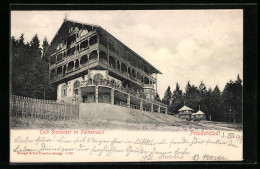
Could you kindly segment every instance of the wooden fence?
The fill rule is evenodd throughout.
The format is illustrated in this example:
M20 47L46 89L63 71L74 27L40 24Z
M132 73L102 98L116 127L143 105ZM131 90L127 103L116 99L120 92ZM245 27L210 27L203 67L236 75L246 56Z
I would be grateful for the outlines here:
M19 96L14 95L10 95L10 104L11 116L16 117L34 118L49 119L69 119L78 118L79 116L79 105L75 103L62 103L52 100L44 100L38 99Z

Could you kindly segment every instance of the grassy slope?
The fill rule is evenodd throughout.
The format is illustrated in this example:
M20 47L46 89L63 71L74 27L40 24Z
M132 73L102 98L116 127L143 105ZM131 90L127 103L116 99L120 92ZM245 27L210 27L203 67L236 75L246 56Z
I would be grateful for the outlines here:
M128 112L119 112L124 114L124 118L121 119L115 112L107 112L107 115L102 118L95 118L89 115L87 119L60 120L31 119L27 118L18 118L12 117L10 122L13 129L53 129L51 128L60 129L107 129L116 129L139 130L151 130L174 131L180 131L187 130L187 131L196 129L200 130L202 129L211 130L232 130L232 128L237 130L241 130L241 125L228 124L213 122L197 122L187 121L180 119L176 117L163 114L156 113L146 112L130 109L123 109ZM111 118L112 114L116 116L116 118Z

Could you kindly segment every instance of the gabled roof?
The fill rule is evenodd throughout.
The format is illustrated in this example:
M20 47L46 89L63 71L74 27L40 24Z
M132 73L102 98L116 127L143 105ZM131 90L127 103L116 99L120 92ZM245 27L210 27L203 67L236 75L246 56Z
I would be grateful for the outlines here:
M194 110L186 106L183 106L182 108L177 111L194 111Z
M89 26L93 28L94 27L101 31L106 33L107 34L111 36L118 42L127 49L135 55L140 59L150 66L156 73L158 73L162 74L161 72L147 61L131 49L128 47L123 43L116 38L104 29L101 27L100 26L86 23L78 22L79 21L67 20L68 19L64 20L64 21L55 35L52 40L50 44L52 44L53 41L57 35L59 31L62 27L62 26L68 22L73 23L79 24L82 25Z

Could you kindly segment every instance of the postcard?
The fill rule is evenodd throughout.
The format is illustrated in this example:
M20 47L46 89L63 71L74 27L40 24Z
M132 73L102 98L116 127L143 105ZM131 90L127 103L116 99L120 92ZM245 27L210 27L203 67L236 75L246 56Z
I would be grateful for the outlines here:
M202 10L61 10L57 11L11 10L10 77L11 81L10 102L10 163L114 162L157 162L238 161L243 161L243 98L243 10L234 9L216 10Z

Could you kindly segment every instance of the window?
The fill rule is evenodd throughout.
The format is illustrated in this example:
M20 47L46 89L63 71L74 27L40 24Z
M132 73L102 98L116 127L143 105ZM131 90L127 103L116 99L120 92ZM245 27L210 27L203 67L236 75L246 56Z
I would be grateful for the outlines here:
M75 51L75 47L71 47L73 48L69 48L67 51L67 56L69 56L73 55Z
M63 60L62 57L62 53L59 53L57 56L57 62L59 62Z
M80 87L80 83L77 79L74 83L73 87L74 95L78 95L78 91L79 89L78 88Z
M97 60L98 56L96 49L95 51L92 51L89 56L89 60L95 60L93 61Z
M91 46L97 43L98 41L98 37L99 36L95 35L91 37L89 41L89 45Z
M67 86L65 85L63 85L61 89L61 95L62 97L67 96Z
M114 87L116 84L116 82L113 78L111 81L111 85Z
M57 68L57 75L62 75L62 66L61 66Z
M70 61L72 62L69 62L68 67L68 72L73 71L74 63L74 61Z
M54 55L55 56L51 56L50 59L50 65L52 65L56 63L56 56Z
M77 79L74 83L74 89L78 89L76 88L80 87L80 83Z
M83 41L82 41L80 45L80 51L81 51L88 47L88 40L87 39Z
M78 95L78 89L75 89L74 92L75 95Z
M114 68L116 68L116 61L113 56L109 56L109 65Z
M146 77L144 77L144 84L149 84L149 79Z
M104 62L104 61L107 62L107 57L106 53L101 50L100 49L99 55L99 59Z
M81 58L80 62L82 66L83 64L83 66L87 63L88 59L88 56L87 55L83 55Z

